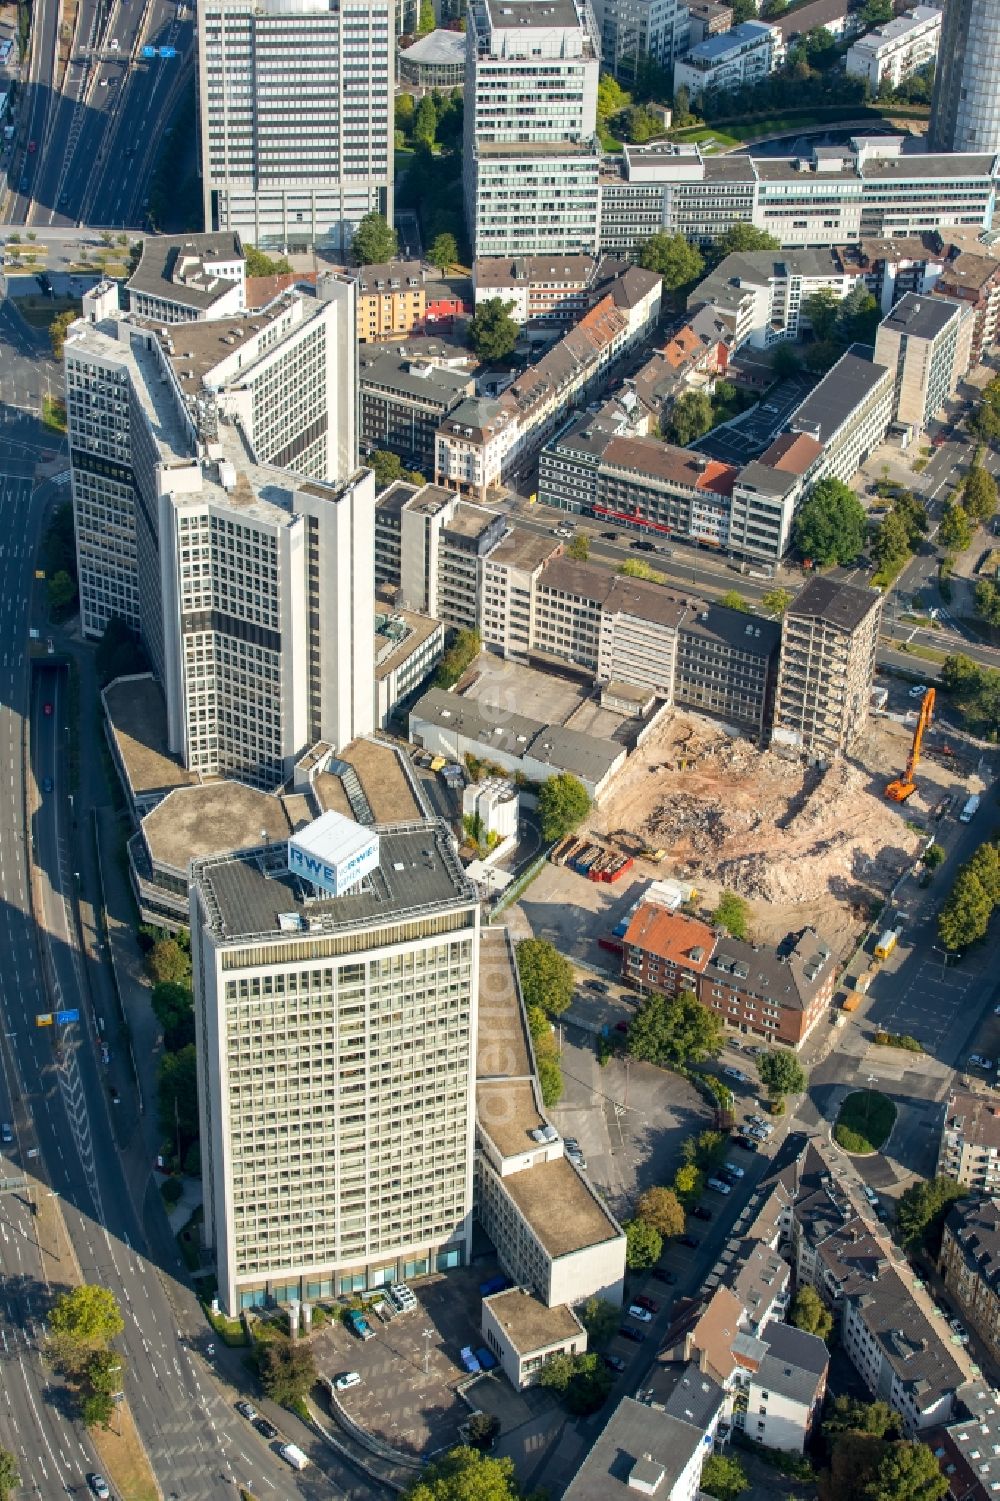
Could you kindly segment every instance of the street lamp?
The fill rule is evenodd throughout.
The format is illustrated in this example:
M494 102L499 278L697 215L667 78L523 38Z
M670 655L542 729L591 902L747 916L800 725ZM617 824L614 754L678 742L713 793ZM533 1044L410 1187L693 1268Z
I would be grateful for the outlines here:
M422 1337L424 1341L423 1366L423 1371L426 1376L429 1370L430 1341L434 1336L433 1328L427 1328L422 1331Z

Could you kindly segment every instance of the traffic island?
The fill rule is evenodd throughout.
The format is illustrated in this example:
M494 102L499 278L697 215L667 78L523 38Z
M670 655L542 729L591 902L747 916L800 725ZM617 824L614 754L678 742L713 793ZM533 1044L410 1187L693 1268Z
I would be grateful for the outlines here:
M890 1098L877 1090L859 1090L849 1094L841 1105L833 1131L834 1139L843 1150L853 1155L870 1155L880 1150L888 1139L896 1120L896 1107Z

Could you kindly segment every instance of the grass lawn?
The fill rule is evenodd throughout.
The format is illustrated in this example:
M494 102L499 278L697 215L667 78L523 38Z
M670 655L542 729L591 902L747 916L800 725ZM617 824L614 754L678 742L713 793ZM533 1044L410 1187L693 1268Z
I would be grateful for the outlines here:
M60 313L71 310L79 314L82 310L82 306L78 299L67 297L48 297L40 296L16 297L13 304L24 320L32 327L47 330L54 317Z
M876 1090L859 1090L848 1095L841 1106L834 1129L834 1138L842 1148L852 1153L868 1154L878 1151L888 1138L896 1119L896 1107L887 1096Z
M737 135L731 134L725 131L707 126L699 126L679 129L671 133L673 140L684 143L702 143L709 140L714 143L713 149L725 150L742 144L741 138Z
M911 643L885 638L890 646L899 651L923 660L939 664L943 664L948 654L934 648L917 643Z
M90 1434L104 1471L118 1493L132 1501L157 1501L161 1494L138 1434L128 1404L123 1402L117 1406L111 1430L91 1429Z
M62 434L66 434L67 428L66 406L64 401L47 394L42 397L42 425L49 430Z

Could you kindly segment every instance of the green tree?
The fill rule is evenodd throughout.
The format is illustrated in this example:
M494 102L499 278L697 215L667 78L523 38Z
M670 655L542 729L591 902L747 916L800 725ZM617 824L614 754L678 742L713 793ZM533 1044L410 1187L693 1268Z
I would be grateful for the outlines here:
M712 921L723 927L735 938L742 940L746 938L748 930L749 907L746 901L735 892L723 891L712 915Z
M294 270L285 256L271 257L252 245L244 244L244 251L246 258L246 266L245 270L248 277L264 277L289 274Z
M865 512L856 495L841 481L831 476L820 481L798 511L794 528L794 542L799 554L819 565L838 564L845 565L855 560L863 550L867 524Z
M284 1406L291 1406L303 1400L317 1380L317 1373L313 1351L309 1344L295 1341L282 1334L259 1345L257 1351L258 1372L263 1390L270 1399Z
M79 315L75 309L69 309L56 315L49 324L49 335L53 356L58 361L62 361L66 335L71 324L76 320Z
M401 128L405 134L411 133L415 112L416 102L413 95L408 93L402 93L397 95L395 102L395 110L394 114L396 127Z
M1000 586L993 580L983 578L976 583L974 591L974 605L977 614L990 625L996 626L1000 625Z
M471 663L475 661L481 651L481 639L478 632L469 628L464 628L458 631L446 650L436 671L434 680L436 685L447 688L458 682Z
M429 261L444 274L459 262L459 254L457 241L454 235L446 232L438 234L432 242L428 256Z
M168 937L156 941L146 957L146 967L155 984L164 983L184 984L191 979L191 958L174 938Z
M429 149L434 147L438 122L436 110L431 95L424 95L420 100L416 108L412 132L412 137L415 143L421 143Z
M944 947L953 952L961 951L986 935L995 905L977 873L966 866L959 871L949 895L941 909L938 919L938 934Z
M546 1360L539 1377L539 1384L560 1396L570 1411L583 1415L597 1410L605 1400L614 1378L596 1353L579 1355L557 1354Z
M894 15L892 0L868 0L860 10L858 19L864 30L870 30L883 25L892 20Z
M622 1224L626 1237L626 1263L631 1270L642 1270L650 1268L656 1264L662 1252L663 1244L662 1237L656 1229L641 1219L632 1219Z
M640 1196L637 1206L637 1217L658 1231L662 1238L670 1238L683 1233L685 1221L684 1210L674 1190L665 1187L655 1186L647 1190Z
M706 1460L703 1467L700 1487L702 1491L720 1501L736 1501L739 1496L749 1488L749 1480L741 1464L734 1456L718 1453L711 1453Z
M555 1107L562 1097L564 1086L561 1068L555 1057L536 1057L537 1074L544 1105L550 1109Z
M901 1431L899 1415L884 1401L867 1402L848 1395L840 1395L834 1398L822 1425L824 1434L828 1435L845 1432L856 1432L879 1438L895 1438Z
M620 1312L615 1306L593 1295L578 1312L580 1319L587 1331L590 1348L603 1348L614 1336L620 1324Z
M771 235L747 223L737 223L713 239L713 260L719 261L731 253L742 253L780 249L779 241Z
M168 1051L175 1052L195 1041L193 998L191 989L186 985L166 980L153 986L151 998L154 1013L164 1030L164 1044Z
M402 477L402 463L398 455L386 450L376 450L367 456L366 463L375 475L376 491L380 492Z
M682 1202L689 1205L697 1201L700 1196L703 1185L703 1174L694 1161L681 1164L676 1171L673 1184L675 1192Z
M771 370L776 380L782 381L798 374L801 369L801 360L792 345L786 342L780 342L774 348L771 355Z
M121 1356L116 1350L103 1349L95 1352L88 1361L85 1373L85 1380L92 1391L112 1397L123 1389L124 1379L124 1364Z
M572 963L547 940L533 938L520 941L515 949L520 984L526 1006L539 1008L551 1015L558 1015L565 1011L572 999L574 987L574 973Z
M801 311L808 322L816 339L823 341L830 340L836 332L838 316L840 308L840 299L831 288L822 288L803 299Z
M963 489L963 506L968 516L975 521L980 522L987 520L992 516L997 506L997 485L992 473L980 464L974 464L969 470L965 478Z
M758 13L758 8L755 0L733 0L732 8L734 26L748 20L756 20Z
M631 99L611 73L602 73L599 80L597 95L597 114L599 121L605 122L629 106Z
M491 1449L500 1432L500 1421L495 1415L481 1411L473 1412L467 1424L468 1442L472 1448L484 1453Z
M749 613L749 607L745 598L737 589L729 589L720 596L719 603L724 607L744 613Z
M790 590L778 587L765 592L761 599L761 608L765 614L781 618L786 612L794 597Z
M948 692L954 704L960 711L967 728L995 739L1000 737L1000 672L979 666L960 654L947 656L941 668L941 684Z
M789 1322L799 1329L816 1335L823 1340L827 1340L833 1328L833 1317L813 1287L806 1283L797 1291L789 1313Z
M805 1089L808 1081L806 1073L794 1053L781 1049L772 1049L757 1058L757 1071L762 1083L772 1098L791 1093L800 1093Z
M722 1132L712 1129L707 1129L695 1135L685 1138L682 1144L681 1153L684 1160L694 1164L703 1172L710 1172L724 1160L727 1152L727 1138Z
M964 551L972 544L972 527L966 511L958 502L951 500L945 507L938 531L938 541L948 552L953 553Z
M82 1398L80 1405L80 1414L85 1425L89 1428L97 1428L110 1429L115 1406L110 1396L104 1393L88 1392Z
M21 1485L21 1479L17 1464L15 1455L4 1448L0 1448L0 1501L8 1501L13 1491Z
M352 260L358 265L376 265L391 261L398 254L398 237L381 213L371 211L363 217L355 230L351 245Z
M1000 439L1000 404L983 400L965 419L966 425L973 437L984 443L991 444Z
M175 1053L165 1053L160 1060L157 1078L159 1117L162 1131L173 1142L179 1129L181 1140L181 1153L198 1136L199 1126L196 1053L194 1044L190 1044Z
M949 1483L931 1449L924 1443L903 1441L892 1444L879 1463L876 1472L862 1492L864 1501L941 1501L948 1491Z
M560 839L574 830L586 816L591 806L591 800L583 784L570 773L559 773L543 782L538 794L538 810L543 837L546 842Z
M904 1191L897 1202L896 1219L898 1231L905 1244L913 1248L922 1244L935 1255L939 1249L942 1228L949 1209L953 1203L967 1195L967 1189L952 1179L940 1176L932 1180L916 1182Z
M469 343L482 360L489 362L500 361L507 358L513 351L519 335L519 326L510 314L515 302L506 302L497 296L481 302L468 325Z
M435 20L432 0L421 0L416 35L421 36L427 35L435 29Z
M721 1051L723 1037L722 1024L715 1014L702 1005L691 991L683 991L675 997L668 998L658 994L650 995L631 1023L628 1033L628 1050L633 1057L662 1066L674 1063L696 1063Z
M513 1462L510 1458L494 1458L483 1455L476 1448L458 1447L427 1465L413 1481L405 1494L409 1501L519 1501L520 1493L516 1483Z
M105 1349L112 1339L124 1331L124 1323L115 1297L108 1289L94 1285L82 1284L61 1294L54 1303L48 1317L50 1350L56 1363L67 1372L81 1372L94 1354Z
M652 235L640 243L638 250L638 264L646 269L661 275L665 287L671 292L697 281L704 269L704 258L695 246L681 233L671 234L660 232Z
M49 608L54 618L63 618L77 600L77 584L67 571L61 570L48 579L46 589Z
M668 441L685 448L710 430L713 425L713 409L709 398L703 391L687 391L676 400L667 417L665 431Z
M873 345L881 313L878 303L860 279L857 284L840 304L837 319L837 335L844 345L856 342Z
M921 857L923 863L929 871L933 871L940 867L946 858L946 852L943 847L935 842L928 846L924 851Z
M907 557L910 552L910 541L908 529L901 515L895 510L890 510L876 527L871 542L871 554L880 567L891 568Z
M566 549L567 555L577 561L585 562L589 559L590 549L589 539L586 533L578 532L570 541Z

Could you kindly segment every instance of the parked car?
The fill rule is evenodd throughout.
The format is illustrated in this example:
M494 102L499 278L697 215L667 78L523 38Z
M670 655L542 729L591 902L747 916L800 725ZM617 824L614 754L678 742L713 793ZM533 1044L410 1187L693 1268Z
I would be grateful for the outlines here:
M620 1020L615 1023L615 1030L621 1033L628 1033L628 1022L624 1020Z
M862 1190L869 1203L874 1207L878 1207L880 1201L876 1192L867 1184L862 1184Z
M744 1168L734 1163L727 1161L723 1166L722 1171L733 1176L738 1179L744 1178L745 1172Z
M748 1136L741 1135L737 1135L732 1138L734 1146L743 1150L751 1152L758 1152L760 1142Z
M643 1323L648 1323L652 1322L652 1315L649 1310L635 1302L629 1305L627 1312L629 1316Z
M676 1285L678 1279L677 1274L667 1268L656 1267L651 1270L651 1275L654 1280L671 1286Z
M682 1234L677 1239L678 1245L693 1249L700 1245L700 1239L689 1234Z
M696 1205L691 1210L691 1215L696 1218L703 1221L710 1221L713 1217L712 1211L704 1205Z
M659 1304L647 1295L639 1295L633 1300L636 1305L647 1310L652 1314L658 1313L659 1309Z
M257 1411L250 1402L242 1400L235 1403L236 1411L248 1421L253 1422L257 1419L258 1415Z
M985 1070L991 1070L993 1067L993 1061L986 1056L976 1053L969 1055L968 1062L970 1066L981 1068Z
M645 1334L640 1330L632 1326L622 1325L618 1331L621 1336L637 1344L645 1341Z
M602 1356L603 1362L607 1368L617 1373L625 1372L626 1367L626 1363L621 1357L614 1355L606 1354Z
M336 1377L333 1384L336 1391L345 1391L361 1384L362 1378L358 1372L351 1371L342 1374Z
M725 1065L722 1070L723 1076L734 1080L740 1083L748 1083L749 1079L746 1073L740 1069L730 1065Z
M603 540L614 542L618 541L618 534L613 531L606 531L599 534Z
M611 986L605 982L596 979L592 979L586 982L586 988L596 991L602 994L606 994L610 993Z
M274 1424L264 1417L260 1416L254 1420L253 1425L258 1432L268 1441L272 1441L278 1437L278 1431Z
M110 1489L106 1480L100 1473L92 1473L87 1476L87 1483L93 1494L99 1498L99 1501L107 1501L110 1496Z
M0 1126L0 1139L3 1145L9 1145L13 1143L14 1139L12 1123L4 1121Z
M732 1189L732 1184L721 1178L713 1176L708 1178L706 1184L707 1188L724 1196L729 1195Z
M909 691L909 696L914 699L922 697L927 693L927 686L924 684L916 684Z
M644 539L636 539L629 543L631 549L646 552L651 552L655 551L655 547L653 543Z

